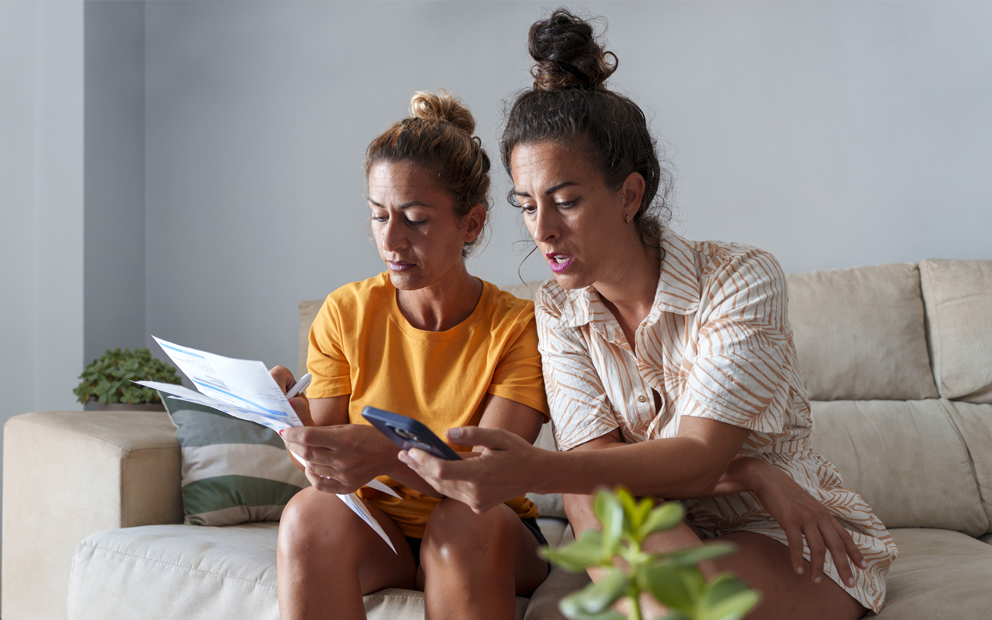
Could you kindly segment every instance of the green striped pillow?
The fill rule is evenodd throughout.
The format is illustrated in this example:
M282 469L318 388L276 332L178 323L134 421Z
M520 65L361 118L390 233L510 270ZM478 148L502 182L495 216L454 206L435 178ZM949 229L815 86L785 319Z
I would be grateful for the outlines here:
M216 526L258 521L278 521L286 504L296 493L309 484L305 476L293 463L277 433L262 426L234 418L215 409L183 401L160 394L175 427L182 454L182 494L186 524Z

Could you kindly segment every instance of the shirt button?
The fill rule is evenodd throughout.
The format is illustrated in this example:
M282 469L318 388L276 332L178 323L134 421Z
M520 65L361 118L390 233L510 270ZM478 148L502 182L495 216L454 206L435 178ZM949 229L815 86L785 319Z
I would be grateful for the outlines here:
M647 400L645 396L643 395L639 395L638 397L638 401L643 403L644 402Z
M688 516L687 514L687 519L691 521L694 520L694 515L690 514Z

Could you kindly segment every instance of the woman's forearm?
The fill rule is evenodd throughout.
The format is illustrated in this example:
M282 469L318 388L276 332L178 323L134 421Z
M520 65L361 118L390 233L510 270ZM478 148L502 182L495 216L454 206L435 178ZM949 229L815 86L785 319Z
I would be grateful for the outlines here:
M547 453L543 465L535 473L534 486L537 492L545 493L556 492L575 494L590 494L599 488L622 485L635 495L660 497L667 499L699 498L711 494L733 457L723 459L709 446L695 437L674 437L633 444L612 444L608 450L597 449Z

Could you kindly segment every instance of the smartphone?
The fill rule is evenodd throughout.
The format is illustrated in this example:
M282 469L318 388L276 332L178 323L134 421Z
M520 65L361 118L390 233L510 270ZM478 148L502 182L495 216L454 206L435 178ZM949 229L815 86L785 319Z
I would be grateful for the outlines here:
M457 460L461 458L454 450L435 435L427 426L412 418L372 407L366 406L362 412L362 416L394 443L404 450L415 448L425 451L435 456L448 460Z

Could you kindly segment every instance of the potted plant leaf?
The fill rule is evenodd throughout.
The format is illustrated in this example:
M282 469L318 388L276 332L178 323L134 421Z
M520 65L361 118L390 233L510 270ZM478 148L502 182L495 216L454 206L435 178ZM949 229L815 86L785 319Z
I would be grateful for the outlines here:
M182 384L176 369L167 363L153 357L147 348L134 349L107 349L103 355L89 364L79 377L82 382L73 390L79 402L85 405L92 400L96 409L136 409L165 410L157 391L132 383L136 380L149 380L175 384Z
M759 595L728 573L720 574L708 583L697 566L699 562L733 553L733 547L727 544L713 543L672 553L654 554L643 552L643 542L652 533L676 527L682 520L683 510L680 504L671 502L655 507L653 498L644 498L639 502L623 488L614 493L600 491L595 498L595 512L603 530L585 530L575 542L557 549L543 548L544 557L570 571L577 572L592 566L604 567L606 574L600 581L562 599L558 607L570 620L624 620L625 616L614 610L611 606L622 597L628 598L630 613L627 620L642 620L639 596L645 591L670 610L667 618L671 620L739 620L759 602ZM613 564L616 557L622 558L624 570Z

